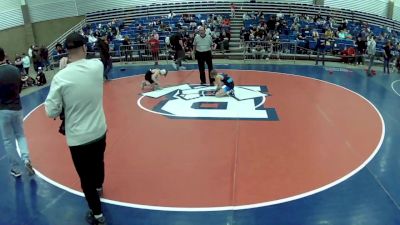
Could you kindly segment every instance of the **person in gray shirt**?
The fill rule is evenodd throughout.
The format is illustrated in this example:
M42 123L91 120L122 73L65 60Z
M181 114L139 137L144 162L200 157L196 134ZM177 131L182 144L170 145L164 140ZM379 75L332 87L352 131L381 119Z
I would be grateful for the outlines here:
M1 139L8 158L10 163L10 173L15 177L20 177L21 173L19 167L20 161L21 161L17 153L16 139L17 140L19 149L21 154L21 158L30 176L35 174L30 160L29 151L23 128L23 115L20 97L21 87L22 87L20 71L14 66L7 64L4 50L0 47L0 127Z
M47 115L51 118L57 118L64 110L65 122L65 134L68 145L70 149L72 160L80 179L82 189L90 209L85 216L88 223L96 225L107 225L106 220L103 214L100 198L103 192L103 185L105 177L104 159L104 155L106 148L106 135L107 127L105 115L103 107L103 75L104 67L102 62L97 59L86 59L87 50L85 37L75 32L68 35L66 39L65 44L69 52L68 63L66 67L58 72L54 77L51 84L49 93L44 104Z

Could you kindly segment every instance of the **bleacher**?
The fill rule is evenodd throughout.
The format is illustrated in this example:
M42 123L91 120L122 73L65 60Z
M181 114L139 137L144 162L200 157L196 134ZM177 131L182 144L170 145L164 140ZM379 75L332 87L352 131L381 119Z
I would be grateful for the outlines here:
M172 17L161 16L157 16L141 17L131 21L129 25L124 26L120 31L120 33L123 37L127 37L131 40L135 40L138 36L142 36L147 37L155 30L159 36L160 46L160 52L164 57L167 53L167 49L165 41L166 37L170 36L179 31L180 27L190 32L194 33L194 29L190 30L189 28L191 22L196 22L196 27L200 24L205 21L209 18L209 14L196 14L192 20L186 22L182 19L182 15L176 15ZM121 47L124 41L121 40L113 39L110 45L110 49L115 59L119 59L122 55ZM107 24L109 21L105 23L99 22L94 22L87 25L92 31L97 30L99 26L103 27L108 26ZM139 52L147 48L147 43L140 44L136 43L132 47L132 52ZM219 31L224 30L228 32L230 28L229 25L219 25L215 28ZM160 29L160 25L161 23L170 28L168 30ZM229 14L219 14L224 19L229 19ZM119 23L114 26L120 27L122 21L118 21ZM139 53L134 57L138 58L141 53ZM160 24L154 23L156 22Z
M229 3L225 2L211 1L186 1L188 2L172 3L165 3L137 6L132 8L116 9L96 12L87 14L87 23L100 22L107 22L110 18L114 18L126 21L128 24L132 21L137 18L157 16L164 16L168 14L169 10L173 10L175 14L196 13L203 13L207 14L214 13L218 14L225 13L229 13ZM346 18L352 21L364 21L379 26L390 27L396 30L400 30L400 22L372 14L365 13L343 9L337 9L324 6L298 4L278 3L249 3L244 3L238 4L238 12L250 12L254 10L258 11L260 10L270 14L275 14L281 11L285 14L289 14L293 13L298 14L302 14L315 15L319 13L323 16L329 16L341 19Z
M225 14L230 13L229 3L225 2L211 1L190 1L188 2L155 4L144 6L138 6L130 8L118 9L94 12L87 15L87 23L101 23L108 22L112 19L124 20L126 24L125 29L121 34L130 36L132 39L137 32L136 25L139 23L145 24L150 21L167 15L171 9L176 15L187 14L206 15L211 13L220 14ZM400 30L400 22L381 17L376 15L364 13L343 9L338 9L322 6L297 4L279 3L242 3L237 5L237 14L241 14L245 12L250 13L255 10L262 11L266 14L274 14L281 12L286 15L299 14L305 14L312 16L319 14L322 16L330 16L336 19L347 19L349 22L348 26L350 35L358 31L359 27L355 24L359 21L366 22L370 25L372 32L378 35L382 32L385 27L389 27L394 30ZM338 39L331 47L333 51L340 51L354 45L354 41L344 39L342 40ZM295 41L296 37L293 33L288 32L280 36L280 41L290 43ZM377 42L377 50L382 52L383 42ZM311 39L308 46L312 48L316 43ZM166 33L160 33L160 40L163 41L165 37ZM244 25L246 26L252 23L257 23L257 21L246 21ZM171 21L164 21L165 23L172 24L176 23L175 18ZM287 16L288 22L288 27L290 27L292 21ZM308 25L312 27L312 24L303 24L302 22L301 27ZM149 29L145 29L141 32L149 32ZM297 44L302 47L301 41ZM114 47L120 43L114 43Z

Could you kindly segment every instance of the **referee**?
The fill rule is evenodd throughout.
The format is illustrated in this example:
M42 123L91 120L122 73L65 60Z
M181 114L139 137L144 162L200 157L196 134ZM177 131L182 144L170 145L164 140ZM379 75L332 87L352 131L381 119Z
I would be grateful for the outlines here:
M212 40L211 36L205 33L205 31L204 27L200 27L199 30L199 34L195 37L193 45L193 50L195 53L195 58L197 59L198 63L198 69L199 67L201 85L205 85L206 83L205 70L205 63L207 63L207 65L209 72L209 76L210 86L214 85L214 80L211 76L211 74L210 74L213 69L211 48L213 43Z

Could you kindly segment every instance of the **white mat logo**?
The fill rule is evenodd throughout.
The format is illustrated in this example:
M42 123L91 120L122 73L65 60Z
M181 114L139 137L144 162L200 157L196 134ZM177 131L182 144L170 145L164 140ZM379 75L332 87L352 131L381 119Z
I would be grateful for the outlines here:
M233 120L237 119L242 120L264 120L275 121L279 119L274 108L263 108L268 96L266 86L235 86L235 96L225 97L219 98L214 96L211 92L215 91L215 87L209 87L185 84L177 86L165 88L160 90L144 93L142 97L138 99L138 104L142 109L157 114L163 115L171 118L184 119L192 119ZM143 106L142 101L147 97L155 99L163 99L150 109Z

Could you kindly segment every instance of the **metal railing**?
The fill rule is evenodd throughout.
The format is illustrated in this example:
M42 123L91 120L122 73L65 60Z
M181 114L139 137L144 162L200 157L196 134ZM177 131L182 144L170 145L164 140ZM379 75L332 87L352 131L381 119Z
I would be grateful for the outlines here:
M244 42L243 57L244 61L248 60L261 59L267 60L272 59L276 59L280 60L281 59L292 60L296 61L296 56L298 47L297 46L297 42L287 42L265 41L250 41Z
M57 43L59 43L63 44L65 40L66 37L73 32L82 30L82 29L86 24L86 19L84 19L77 24L71 28L55 40L47 46L49 53L53 52Z
M328 46L323 49L310 48L309 46L300 46L296 41L292 42L251 41L249 42L243 42L239 52L232 52L223 48L223 44L219 48L215 48L216 46L212 49L212 54L214 58L228 58L235 56L233 59L240 59L246 62L256 61L261 62L261 60L278 60L282 59L287 60L293 60L294 64L298 59L307 60L315 60L320 56L319 60L352 63L364 63L369 60L368 56L364 53L359 53L356 51L352 54L345 54L339 51L331 51L332 48ZM166 64L175 59L175 51L162 42L157 49L157 47L152 47L148 44L118 45L117 47L110 43L110 54L114 62L119 62L123 64L130 63L145 63L152 62L156 64L161 63ZM185 60L195 60L193 52L187 49L185 52ZM100 53L96 51L97 52L88 52L87 58L100 58ZM66 54L54 56L54 63L57 64L60 58L68 55ZM375 60L378 61L381 57L377 52Z
M244 61L263 59L267 60L272 59L280 59L293 60L295 63L297 59L310 60L315 60L317 59L327 61L338 61L348 63L360 63L364 64L368 57L365 52L361 52L357 51L356 47L350 46L354 48L354 53L348 53L334 45L329 45L322 47L311 46L310 44L306 45L299 43L296 41L290 42L256 41L244 42L243 57ZM375 56L377 60L383 56L378 51Z
M151 46L147 44L135 44L131 45L122 45L116 48L114 47L116 50L113 57L119 57L121 63L126 63L138 61L144 62L149 61L154 61L156 65L160 61L167 61L172 59L172 52L165 44L161 44L157 46Z

